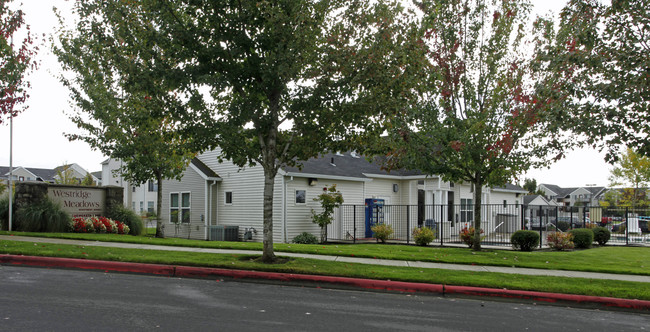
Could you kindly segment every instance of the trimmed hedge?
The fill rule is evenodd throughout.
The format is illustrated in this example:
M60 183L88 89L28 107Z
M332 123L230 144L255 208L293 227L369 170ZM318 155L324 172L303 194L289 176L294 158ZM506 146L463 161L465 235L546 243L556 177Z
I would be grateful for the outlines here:
M594 233L591 229L582 228L578 229L574 229L569 232L573 235L573 241L576 248L581 248L583 249L590 248L594 240Z
M540 238L539 233L531 230L519 230L513 233L510 240L514 249L518 249L522 251L531 251L539 245Z
M601 246L605 245L609 240L611 236L611 233L607 228L603 227L596 227L591 230L594 234L594 240Z
M318 244L318 238L314 235L308 232L303 232L293 238L292 243L301 244Z

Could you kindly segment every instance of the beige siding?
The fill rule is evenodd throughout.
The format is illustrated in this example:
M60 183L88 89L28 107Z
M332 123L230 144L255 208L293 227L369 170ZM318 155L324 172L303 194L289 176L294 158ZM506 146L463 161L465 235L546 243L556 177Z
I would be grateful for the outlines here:
M320 231L320 227L311 221L311 213L312 209L318 213L321 211L320 204L313 200L323 192L323 188L336 184L338 190L343 194L344 204L350 204L359 205L364 204L363 182L336 180L319 179L317 185L313 186L309 186L306 178L290 177L285 177L286 185L286 207L287 241L289 242L297 235L303 232L309 232L319 237ZM335 217L339 221L335 221L328 229L328 234L339 238L348 232L353 233L352 224L347 227L343 227L340 222L340 216L341 211L335 211ZM306 190L306 199L304 204L299 204L295 203L295 190Z
M189 166L183 176L182 181L172 180L163 180L162 207L162 219L165 226L165 236L205 240L206 236L205 222L201 220L205 217L205 192L206 181ZM185 193L190 192L190 222L176 225L170 222L170 193Z

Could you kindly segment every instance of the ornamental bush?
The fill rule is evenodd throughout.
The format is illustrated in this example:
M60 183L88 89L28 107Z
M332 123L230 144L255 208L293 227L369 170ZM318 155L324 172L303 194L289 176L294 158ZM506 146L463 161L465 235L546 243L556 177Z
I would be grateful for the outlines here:
M132 210L125 207L121 205L117 205L108 211L108 218L115 220L119 220L128 226L130 230L129 234L138 236L143 234L144 229L144 225L142 220L140 216Z
M601 246L605 245L609 240L611 236L611 233L607 228L603 227L596 227L591 230L594 234L594 240Z
M518 249L522 251L532 251L535 247L539 245L540 238L539 233L531 230L519 230L512 234L510 241L514 249Z
M128 234L130 230L129 226L119 221L112 220L105 217L93 217L87 218L82 218L80 217L72 219L70 225L73 232L82 233L105 233Z
M412 234L416 245L421 246L425 246L432 242L435 238L435 233L431 228L427 227L422 227L418 228L414 228Z
M303 232L293 238L292 243L301 244L318 244L318 238L314 235L308 232Z
M382 242L383 243L387 242L386 241L393 233L394 232L391 225L382 224L378 224L376 225L371 227L372 232L374 232L374 236L377 240Z
M28 232L68 232L70 229L71 216L58 204L47 198L38 202L25 206L17 210L15 214L16 230Z
M473 226L469 227L464 227L459 233L459 235L462 241L471 249L474 245L474 236L475 230ZM485 232L481 229L480 233L482 234ZM485 238L481 235L481 239Z
M556 232L552 232L547 235L547 242L550 248L556 250L574 249L573 235L570 233Z
M569 232L573 235L573 241L575 244L576 248L581 248L583 249L590 248L594 240L594 234L592 230L584 228L574 229Z

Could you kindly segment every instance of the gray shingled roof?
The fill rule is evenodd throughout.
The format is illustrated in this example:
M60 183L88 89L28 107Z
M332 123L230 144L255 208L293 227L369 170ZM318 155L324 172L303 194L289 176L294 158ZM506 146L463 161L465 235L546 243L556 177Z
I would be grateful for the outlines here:
M362 178L369 178L365 175L387 175L400 176L423 175L420 171L398 170L393 170L389 171L382 169L380 159L374 159L378 162L370 162L364 157L348 152L346 153L327 153L318 158L312 158L306 161L300 162L301 166L291 167L284 167L283 170L287 172L294 173L315 174L319 175Z
M550 184L542 184L546 187L554 192L559 196L557 197L562 197L564 198L568 196L574 191L580 188L588 190L593 196L597 195L607 188L605 187L572 187L564 188L556 185Z
M211 178L219 178L219 175L213 170L197 158L193 158L191 162L194 166L198 168L206 177Z
M296 167L284 167L283 170L290 173L298 173L320 175L360 178L370 178L374 175L411 176L420 176L424 177L425 174L418 170L409 170L403 169L387 171L381 167L383 161L378 157L374 158L373 162L369 162L365 157L348 152L344 153L328 153L323 155L319 158L312 158L306 161L302 162L302 168ZM495 188L511 191L528 192L519 186L507 183L505 186Z
M32 173L37 177L43 180L43 181L50 182L54 181L54 176L56 175L56 171L52 169L36 168L31 168L23 167L28 171ZM0 166L0 178L7 178L9 171L9 166ZM13 169L15 170L21 166L14 166Z

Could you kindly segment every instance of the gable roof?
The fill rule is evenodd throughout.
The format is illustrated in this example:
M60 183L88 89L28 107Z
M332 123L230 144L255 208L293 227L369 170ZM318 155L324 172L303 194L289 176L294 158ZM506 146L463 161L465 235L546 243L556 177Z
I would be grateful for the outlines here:
M511 192L518 193L528 193L528 190L525 189L517 185L516 185L508 183L503 186L499 186L495 187L492 188L493 191Z
M218 174L199 159L195 157L191 160L190 165L194 169L202 175L203 175L204 179L211 180L220 180L220 178Z
M579 189L583 189L589 191L592 196L596 196L605 191L606 187L593 187L589 186L581 187L573 187L563 188L556 185L548 184L540 184L540 186L544 186L554 192L559 197L565 198L570 196L573 192Z
M54 176L56 175L56 171L52 169L38 168L29 168L20 166L12 167L14 171L19 168L23 169L28 172L33 174L37 181L54 182ZM8 178L9 172L9 166L0 166L0 178Z
M420 176L424 178L425 176L422 172L404 169L387 171L380 166L382 164L380 158L373 158L374 162L370 162L364 157L352 152L344 153L326 153L317 158L312 158L306 161L301 161L299 166L286 166L281 169L289 175L300 176L317 175L334 177L357 178L363 181L373 177L373 175L402 177L407 176Z

